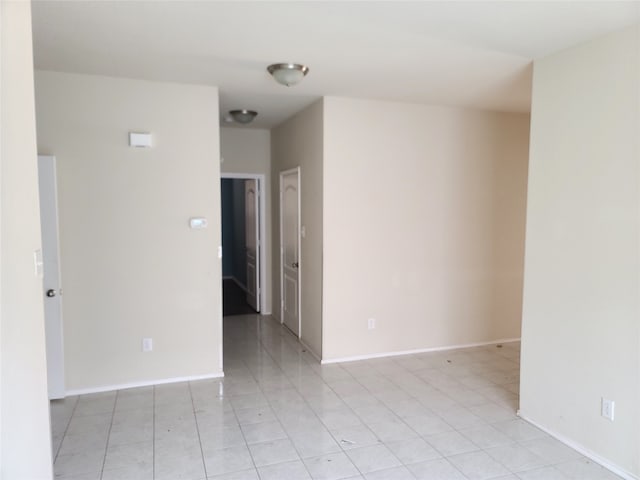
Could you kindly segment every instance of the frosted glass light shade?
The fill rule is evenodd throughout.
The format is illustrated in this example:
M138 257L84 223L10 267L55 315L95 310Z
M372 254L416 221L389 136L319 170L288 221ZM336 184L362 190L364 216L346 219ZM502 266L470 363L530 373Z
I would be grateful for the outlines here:
M278 64L273 64L267 67L268 72L272 75L277 82L286 86L291 86L300 82L309 71L308 67L299 64L285 63L280 63Z
M232 117L235 122L242 124L247 124L253 121L253 119L257 116L257 112L250 110L243 109L241 110L235 110L229 111L229 115Z

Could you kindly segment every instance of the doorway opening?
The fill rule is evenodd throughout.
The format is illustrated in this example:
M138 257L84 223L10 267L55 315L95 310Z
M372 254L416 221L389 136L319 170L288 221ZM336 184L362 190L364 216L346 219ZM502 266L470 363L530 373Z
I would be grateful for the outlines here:
M265 291L264 286L266 282L265 253L265 208L263 196L264 175L254 174L239 174L221 173L222 236L223 304L223 316L227 316L258 313L263 310L265 303Z

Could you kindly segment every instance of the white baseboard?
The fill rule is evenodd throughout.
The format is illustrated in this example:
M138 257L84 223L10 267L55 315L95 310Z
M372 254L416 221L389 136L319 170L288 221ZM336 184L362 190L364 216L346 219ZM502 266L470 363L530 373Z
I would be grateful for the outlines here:
M386 352L364 355L360 355L321 360L321 364L327 364L348 362L373 359L387 357L409 355L413 354L426 353L451 350L468 348L514 342L520 341L520 338L510 338L508 339L501 339L484 342L446 346L409 350L390 352Z
M99 386L81 389L72 389L65 392L65 396L71 396L104 392L149 386L200 380L219 378L224 377L224 372L219 373L191 376L170 378L121 384Z
M637 476L616 465L580 444L550 429L543 426L531 419L525 414L518 410L517 414L520 418L553 437L557 440L561 442L610 471L626 480L640 480L640 477Z

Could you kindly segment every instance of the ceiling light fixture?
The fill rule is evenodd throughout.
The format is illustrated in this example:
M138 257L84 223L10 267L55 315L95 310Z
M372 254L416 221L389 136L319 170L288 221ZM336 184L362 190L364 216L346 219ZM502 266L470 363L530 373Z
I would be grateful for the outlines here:
M239 110L233 110L229 111L229 114L234 121L241 124L247 124L252 122L257 115L257 112L255 111L244 109Z
M287 63L278 63L267 66L267 69L277 82L283 85L288 86L295 85L301 81L308 72L309 68L301 64Z

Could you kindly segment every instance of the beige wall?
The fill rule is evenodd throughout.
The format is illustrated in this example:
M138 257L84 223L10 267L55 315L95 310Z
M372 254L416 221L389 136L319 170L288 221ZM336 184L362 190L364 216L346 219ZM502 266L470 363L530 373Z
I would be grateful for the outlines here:
M30 2L0 2L0 88L0 262L2 266L0 285L0 478L8 480L42 480L52 478L51 445L47 391L42 280L34 274L34 251L41 248L37 173Z
M221 166L221 172L232 173L261 174L265 176L265 182L263 189L265 203L266 257L266 283L263 287L266 294L265 305L261 308L261 313L268 314L272 312L272 255L271 240L272 236L271 181L271 135L269 130L241 128L220 128L220 144L222 161Z
M636 27L572 48L536 62L534 67L530 165L524 289L521 396L521 414L559 436L640 478L640 429L640 311L639 154L640 122L640 29ZM615 401L615 421L611 422L600 416L601 396Z
M221 263L216 254L220 241L220 206L218 96L215 87L175 84L36 71L36 101L39 152L55 155L58 163L61 270L64 290L65 370L68 390L91 389L187 377L221 374ZM150 131L153 135L153 147L146 150L128 147L128 131ZM207 217L210 226L204 230L190 230L188 221L193 216ZM141 353L141 338L153 337L154 352Z
M300 186L301 196L301 226L305 226L306 234L301 243L301 339L319 358L322 354L322 263L323 222L322 218L323 202L323 101L318 101L276 128L272 132L272 217L274 221L272 250L274 262L273 275L273 305L274 315L280 320L280 268L279 193L279 175L282 171L300 166L301 170Z
M328 97L324 104L324 287L323 360L467 344L520 337L524 226L527 173L529 116L376 101ZM367 330L367 318L376 318L376 330Z

